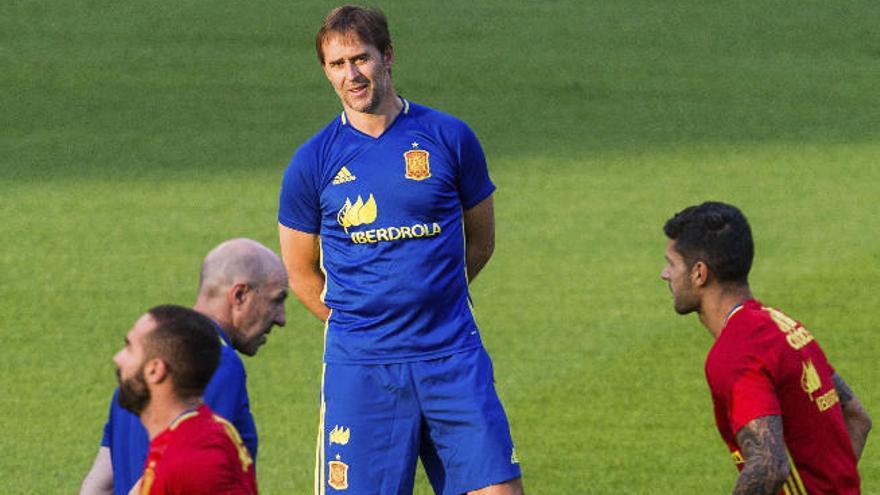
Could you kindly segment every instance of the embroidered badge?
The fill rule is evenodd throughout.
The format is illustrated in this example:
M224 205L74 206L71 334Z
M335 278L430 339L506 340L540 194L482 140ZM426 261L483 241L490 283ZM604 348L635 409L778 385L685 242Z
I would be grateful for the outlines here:
M329 477L328 484L336 490L346 490L348 487L348 481L347 474L349 466L343 462L340 461L340 456L336 455L337 460L331 461L328 463L329 467Z
M430 169L429 152L418 148L419 144L416 142L412 142L413 149L404 153L405 163L405 178L420 181L431 177Z

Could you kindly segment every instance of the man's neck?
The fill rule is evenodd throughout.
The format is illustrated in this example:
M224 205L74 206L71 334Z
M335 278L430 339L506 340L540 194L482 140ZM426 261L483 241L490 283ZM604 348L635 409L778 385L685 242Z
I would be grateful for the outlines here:
M730 315L737 306L752 298L750 290L746 284L741 286L727 287L718 287L710 291L702 300L699 316L701 322L717 340L725 326Z
M140 414L141 421L148 433L149 438L151 441L163 431L171 425L174 420L186 412L196 409L201 402L199 397L181 400L175 397L163 398L158 394L152 396L148 405Z
M212 300L203 297L199 297L194 305L192 309L197 312L209 318L229 337L232 326L231 316L228 305L216 299Z
M384 97L382 104L377 111L370 113L358 112L344 105L345 114L351 126L359 131L375 138L381 136L400 114L404 105L400 97L392 91Z

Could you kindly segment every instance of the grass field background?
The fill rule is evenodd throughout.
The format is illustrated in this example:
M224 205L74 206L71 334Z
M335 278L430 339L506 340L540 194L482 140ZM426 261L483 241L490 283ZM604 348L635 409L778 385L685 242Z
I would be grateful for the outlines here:
M380 4L389 17L396 49L395 84L403 96L459 116L471 124L485 148L496 185L497 247L495 256L472 287L478 319L495 364L497 385L508 410L529 494L668 494L725 493L733 487L735 470L715 430L702 365L712 341L695 317L675 316L663 281L663 221L685 206L711 198L733 202L750 217L757 246L751 286L758 297L803 321L876 419L880 416L877 321L880 310L880 11L875 2L763 1L701 2L687 1L389 2ZM227 237L249 236L277 249L275 210L281 174L294 149L341 110L315 59L312 37L331 2L139 1L13 1L0 4L0 301L0 493L72 493L93 461L115 381L111 359L134 320L155 303L193 303L200 260L209 249ZM252 405L260 433L259 482L264 493L311 493L321 351L321 326L294 301L289 302L288 322L247 365ZM860 465L865 493L880 493L880 452L871 437ZM416 494L431 493L421 476Z

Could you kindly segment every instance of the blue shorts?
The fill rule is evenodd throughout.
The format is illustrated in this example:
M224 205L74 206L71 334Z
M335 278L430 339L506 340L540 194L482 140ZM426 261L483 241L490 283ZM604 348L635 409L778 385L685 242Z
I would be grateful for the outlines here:
M321 421L316 459L315 494L390 495L412 495L417 457L421 459L436 495L456 495L521 477L521 470L515 454L506 416L494 387L492 363L486 351L481 347L441 358L423 361L378 365L325 364Z

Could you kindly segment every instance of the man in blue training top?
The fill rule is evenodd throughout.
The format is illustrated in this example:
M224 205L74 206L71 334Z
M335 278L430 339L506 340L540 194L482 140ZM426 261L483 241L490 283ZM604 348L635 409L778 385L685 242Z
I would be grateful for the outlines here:
M315 494L335 493L388 495L412 493L417 457L421 459L436 494L522 494L521 474L505 414L493 385L492 364L483 346L470 306L468 284L489 260L494 244L493 184L490 180L483 151L474 133L459 119L401 98L392 87L391 72L394 55L385 17L378 10L346 5L330 12L316 36L316 48L323 70L342 102L343 113L297 150L283 178L278 217L282 252L294 294L326 325L324 367L315 485Z
M286 325L284 303L287 296L287 274L279 257L267 247L251 239L233 239L220 244L207 255L201 267L198 297L193 309L209 317L213 322L222 346L220 363L203 394L205 403L235 426L255 461L257 453L257 433L249 405L244 365L234 349L248 356L254 355L265 342L272 327ZM85 495L100 494L126 495L142 475L149 444L147 434L138 417L118 404L118 388L114 393L100 449L91 469L82 484L80 493Z

